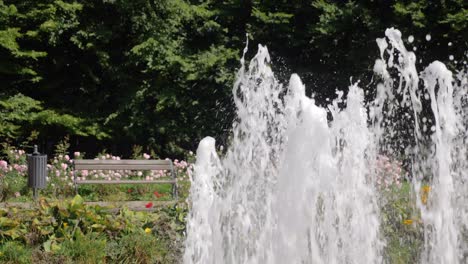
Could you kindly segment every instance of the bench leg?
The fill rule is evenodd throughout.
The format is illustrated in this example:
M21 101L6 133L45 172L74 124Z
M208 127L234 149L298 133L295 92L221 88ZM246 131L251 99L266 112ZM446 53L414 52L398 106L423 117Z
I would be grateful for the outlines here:
M172 195L174 200L176 200L178 199L178 195L177 180L177 175L171 162L171 175L174 181L174 182L172 186Z
M75 194L78 195L78 190L77 177L76 175L77 171L73 170L73 176L74 182Z
M177 182L175 182L174 184L173 182L172 189L172 194L174 200L175 198L175 201L178 197L178 193Z

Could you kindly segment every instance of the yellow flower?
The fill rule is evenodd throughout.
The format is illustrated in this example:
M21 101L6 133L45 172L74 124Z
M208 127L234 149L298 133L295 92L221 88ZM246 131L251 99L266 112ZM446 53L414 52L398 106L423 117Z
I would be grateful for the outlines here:
M411 219L407 219L403 221L403 224L408 225L409 225L413 224L413 220Z
M63 225L65 228L68 226L68 223L64 222Z
M422 192L426 194L428 194L430 192L431 188L429 185L426 185L422 187Z
M422 192L421 195L421 201L425 206L427 203L427 202L430 190L431 190L431 187L428 185L426 185L422 187L421 192Z
M423 194L421 197L421 201L425 206L427 203L427 195Z
M145 234L146 232L147 234L151 233L152 229L151 231L151 228L145 228L144 232L145 230Z

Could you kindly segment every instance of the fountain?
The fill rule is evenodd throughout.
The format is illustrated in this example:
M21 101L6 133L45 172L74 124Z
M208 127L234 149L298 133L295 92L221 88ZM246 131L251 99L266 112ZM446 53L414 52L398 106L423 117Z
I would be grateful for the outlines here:
M382 153L396 158L404 155L410 171L406 180L411 181L422 225L424 243L420 258L421 263L461 263L468 259L468 231L467 72L462 71L455 77L440 61L432 62L419 76L416 67L416 55L405 48L399 30L386 29L385 38L377 39L380 55L373 67L377 81L375 99L366 102L364 92L357 82L351 85L345 98L343 92L337 92L337 97L326 109L317 106L313 100L305 95L305 88L298 75L292 74L287 88L280 84L269 66L270 60L267 48L259 45L258 52L247 67L244 61L245 51L233 90L237 113L230 146L222 159L217 156L214 138L206 137L199 144L190 195L191 209L188 220L184 263L373 263L385 263L384 250L387 241L382 233L380 198L380 170L374 165L380 163ZM423 185L431 190L429 194L420 192Z

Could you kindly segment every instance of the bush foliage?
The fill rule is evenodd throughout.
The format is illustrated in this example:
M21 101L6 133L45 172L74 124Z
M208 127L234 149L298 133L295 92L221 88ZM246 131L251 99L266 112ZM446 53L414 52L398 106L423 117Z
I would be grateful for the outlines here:
M16 208L0 209L0 261L8 263L41 263L86 263L174 263L180 256L182 239L185 228L185 216L188 210L182 203L169 207L162 207L152 213L140 212L134 212L124 208L117 214L113 214L98 206L85 205L81 196L75 196L74 198L60 201L41 199L38 205L28 210L20 210Z
M0 141L8 140L17 146L33 134L49 154L57 140L68 134L74 145L83 145L79 149L96 154L105 144L116 153L129 153L133 144L143 145L165 155L181 155L184 149L194 149L197 142L204 136L214 136L224 146L230 128L234 110L231 100L231 88L247 32L251 41L250 49L260 43L268 45L279 77L284 82L291 72L298 72L307 85L309 94L314 92L319 103L334 97L336 88L345 90L349 83L349 78L369 80L372 75L371 66L378 55L375 38L382 36L385 28L393 26L399 28L405 36L413 35L419 63L423 66L436 59L446 62L451 67L461 62L467 47L467 6L464 0L436 1L373 1L369 0L349 1L308 0L304 1L230 1L146 0L125 1L29 0L22 1L0 0ZM432 41L425 41L426 34L432 35ZM456 59L450 62L449 55Z

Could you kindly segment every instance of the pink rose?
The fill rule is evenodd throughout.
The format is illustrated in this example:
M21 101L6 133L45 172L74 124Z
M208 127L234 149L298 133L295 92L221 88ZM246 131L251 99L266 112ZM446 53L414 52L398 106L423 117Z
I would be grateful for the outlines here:
M5 170L7 170L8 164L8 162L3 160L0 160L0 169Z

